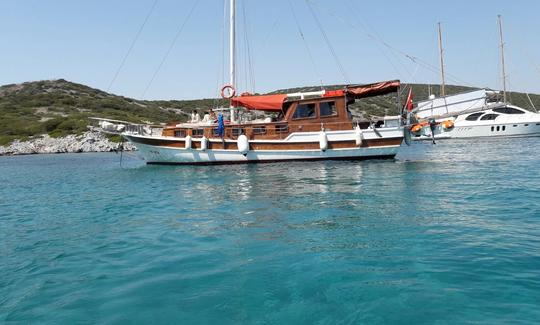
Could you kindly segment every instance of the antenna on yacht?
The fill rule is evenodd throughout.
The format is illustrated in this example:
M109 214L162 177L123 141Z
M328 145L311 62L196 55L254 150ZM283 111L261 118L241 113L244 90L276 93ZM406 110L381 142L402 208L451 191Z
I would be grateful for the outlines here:
M229 26L229 51L230 49L229 55L230 71L229 69L230 85L235 87L235 61L236 57L235 46L235 12L236 8L235 4L235 0L229 0L230 7L229 10L230 15ZM230 119L231 123L235 122L234 115L235 111L231 101L230 112Z
M500 39L501 59L502 72L503 90L503 100L506 104L507 101L506 84L506 82L505 63L504 54L504 45L503 38L502 23L502 19L501 15L498 15L498 19L499 33Z
M444 61L443 54L442 39L441 24L439 21L438 26L438 40L440 56L441 79L441 92L440 96L443 97L445 96L445 82Z

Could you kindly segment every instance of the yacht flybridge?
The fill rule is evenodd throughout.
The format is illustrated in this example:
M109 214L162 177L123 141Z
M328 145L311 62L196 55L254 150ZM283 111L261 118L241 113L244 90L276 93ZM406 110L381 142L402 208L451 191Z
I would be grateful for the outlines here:
M217 119L208 117L202 122L195 119L187 123L172 122L166 125L158 135L143 127L127 128L110 121L100 121L103 129L122 130L121 135L136 146L148 164L197 164L269 162L300 160L392 158L396 155L404 136L400 116L388 117L376 124L368 122L360 123L354 122L348 106L357 99L388 94L399 91L400 82L396 80L365 85L349 86L337 90L289 94L257 95L242 94L236 97L235 82L235 0L230 0L230 84L223 87L221 92L222 96L230 101L230 112L226 121L226 113L222 108ZM274 119L267 116L264 120L241 121L237 117L239 108L273 113Z

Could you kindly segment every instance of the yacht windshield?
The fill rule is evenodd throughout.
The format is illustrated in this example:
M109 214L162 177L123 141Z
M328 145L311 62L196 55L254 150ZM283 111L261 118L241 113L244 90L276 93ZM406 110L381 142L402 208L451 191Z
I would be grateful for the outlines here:
M515 108L509 107L504 107L500 108L494 108L493 111L498 113L507 114L524 114L525 112L521 110Z
M494 120L500 115L496 114L484 114L486 115L482 116L480 120Z
M482 112L478 112L480 113L475 113L471 114L465 118L465 120L470 121L474 121L478 120L479 117L483 114L485 113Z

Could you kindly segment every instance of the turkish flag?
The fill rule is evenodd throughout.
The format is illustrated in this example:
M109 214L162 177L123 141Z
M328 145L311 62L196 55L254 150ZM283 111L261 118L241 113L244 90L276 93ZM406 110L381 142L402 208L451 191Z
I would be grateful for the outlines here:
M408 94L404 108L405 109L410 112L413 108L413 99L412 86L409 90Z

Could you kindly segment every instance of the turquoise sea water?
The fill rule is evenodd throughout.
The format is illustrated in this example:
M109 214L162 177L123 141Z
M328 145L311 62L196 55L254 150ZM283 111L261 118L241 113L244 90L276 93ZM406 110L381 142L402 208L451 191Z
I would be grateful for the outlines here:
M116 154L79 154L0 157L0 322L71 324L87 323L184 324L387 324L539 323L540 315L540 138L442 142L435 146L425 143L403 148L396 161L290 163L204 167L146 166L138 159L125 158L121 168Z

